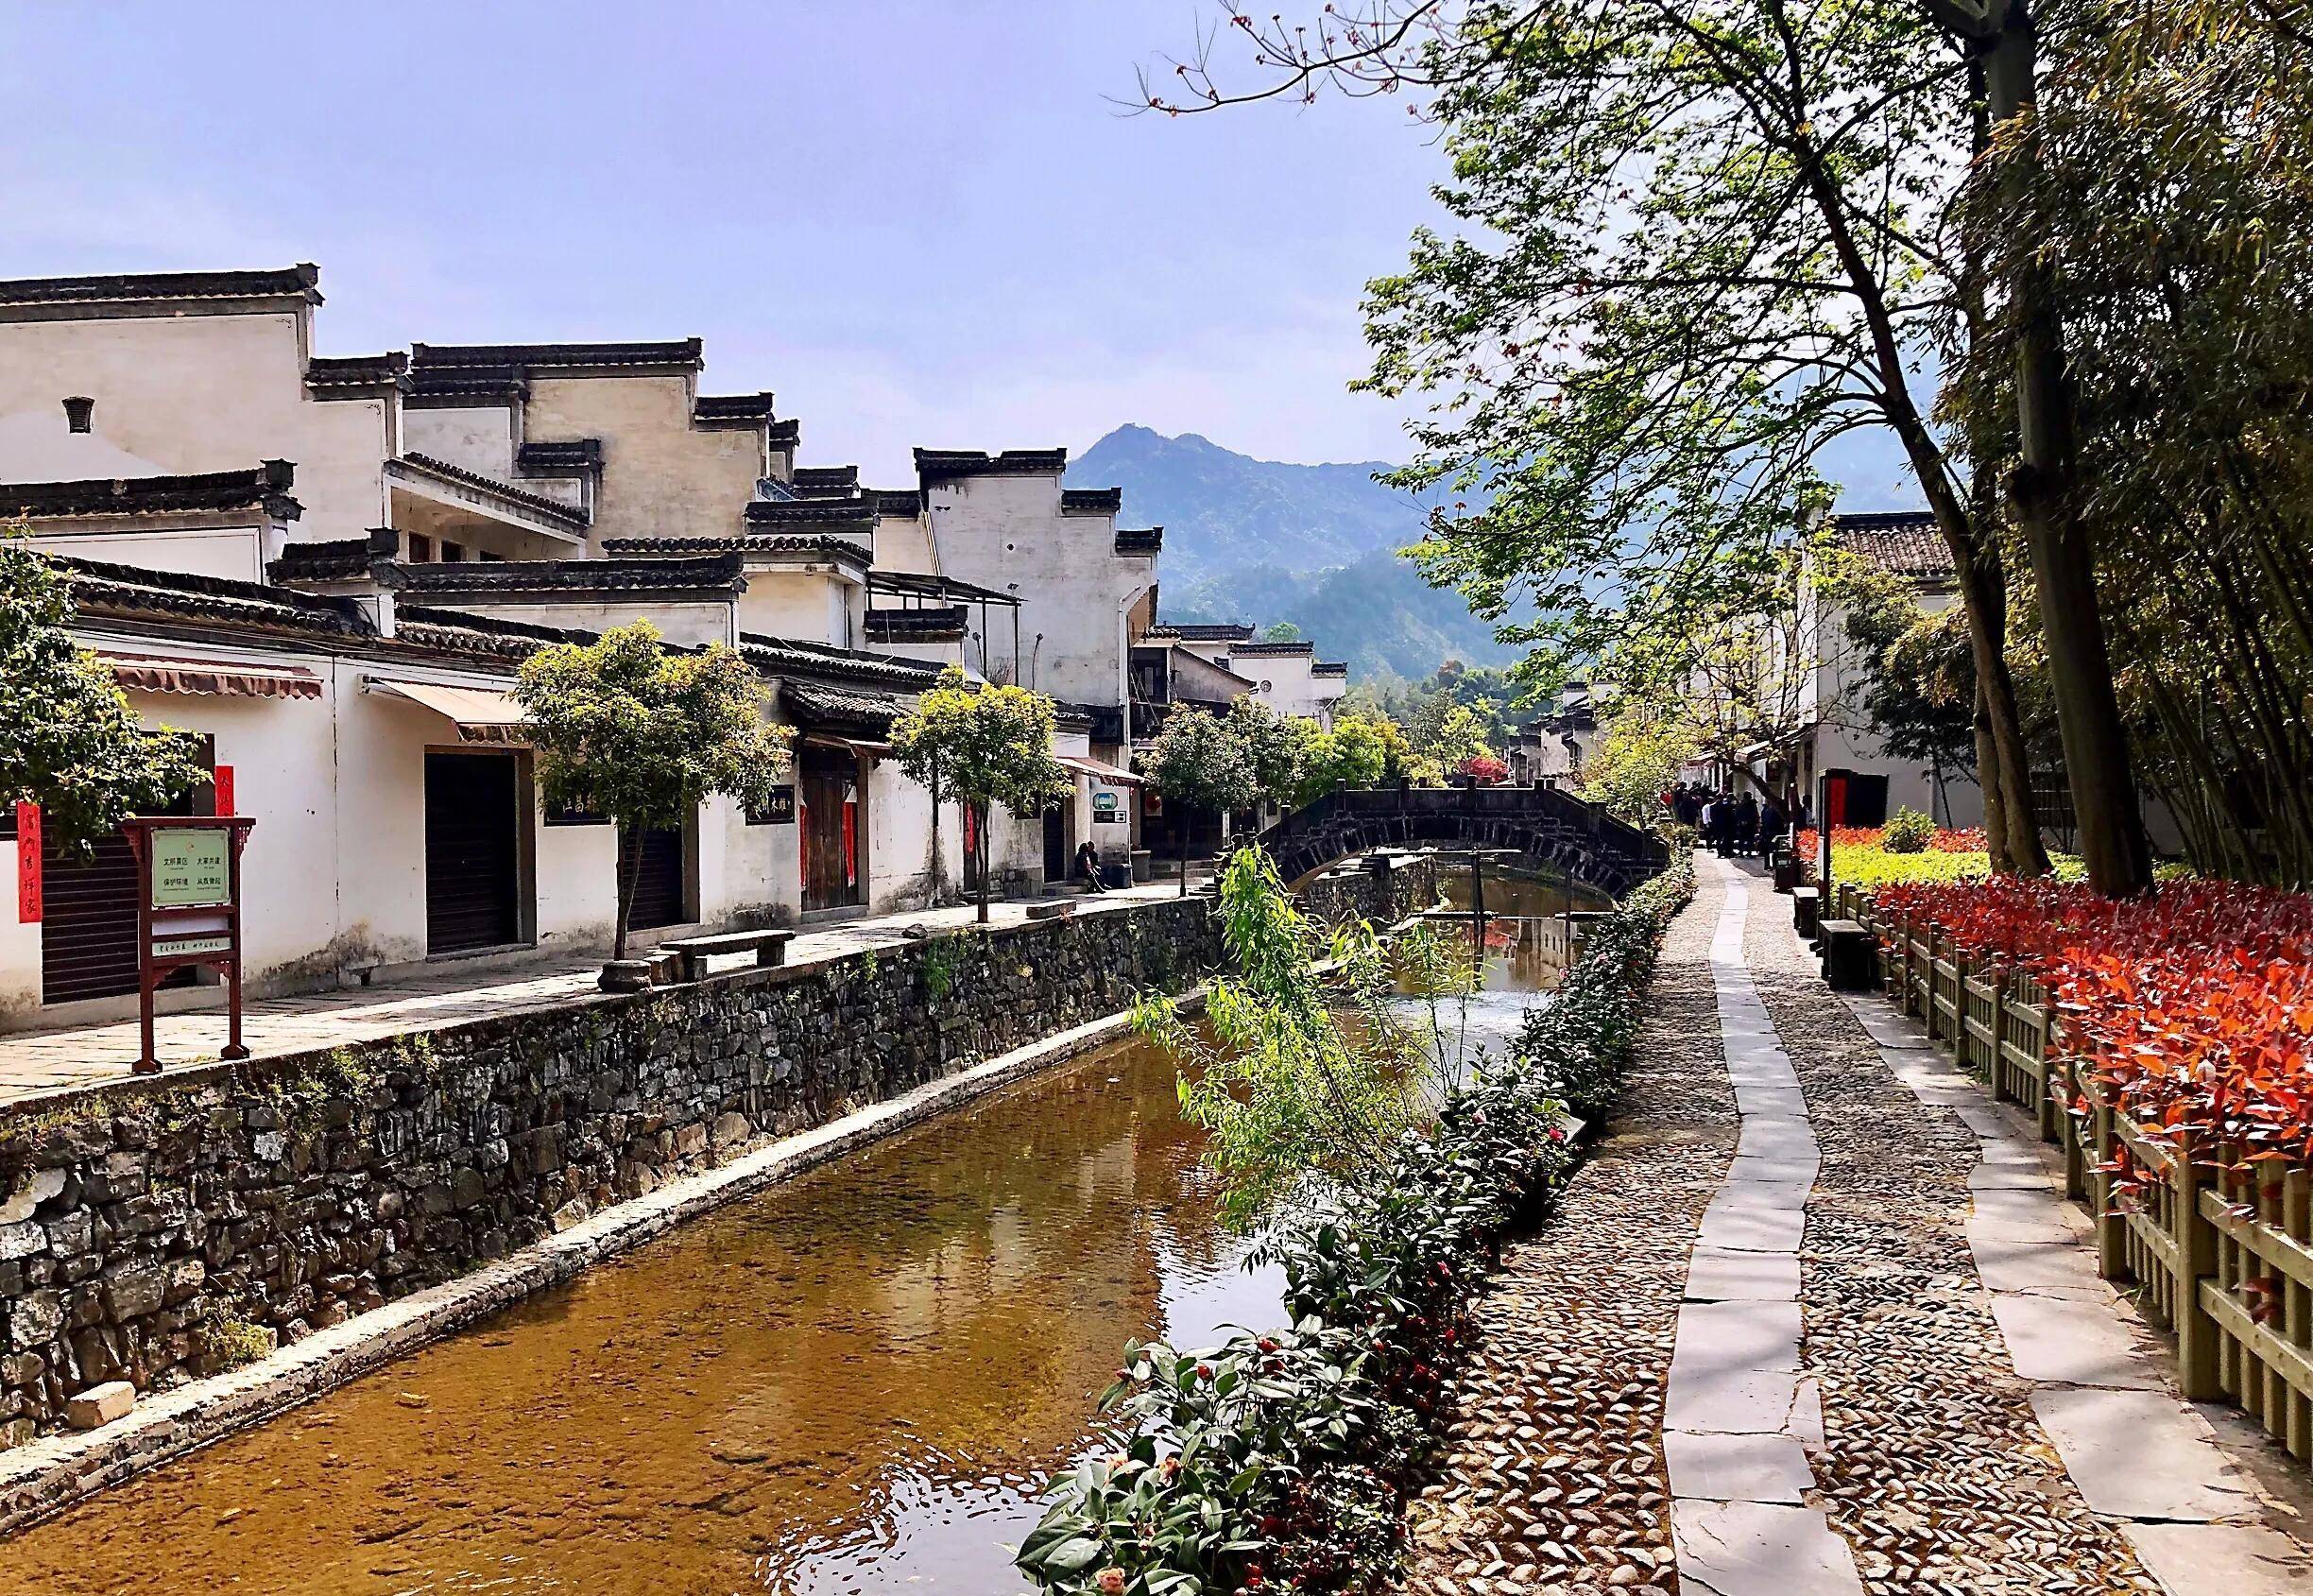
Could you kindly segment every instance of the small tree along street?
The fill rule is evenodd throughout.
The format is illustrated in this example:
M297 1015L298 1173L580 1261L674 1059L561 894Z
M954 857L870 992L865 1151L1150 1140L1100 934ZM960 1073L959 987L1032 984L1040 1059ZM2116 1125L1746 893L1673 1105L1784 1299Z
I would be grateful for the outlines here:
M1051 754L1055 708L1051 697L1021 687L972 683L952 664L919 699L917 707L895 722L891 735L893 756L903 771L927 788L936 804L951 797L970 811L974 823L968 839L974 854L977 919L985 924L990 917L989 813L996 803L1022 817L1039 815L1047 804L1067 798L1071 784L1067 772Z
M208 777L182 733L144 729L108 669L92 654L77 645L66 629L73 613L70 580L52 561L35 552L18 531L0 527L0 803L31 802L41 809L43 840L68 849L84 850L114 832L130 815L160 813Z
M514 693L529 717L527 731L536 753L540 783L547 803L603 815L617 823L622 837L638 837L645 829L681 827L708 797L726 796L748 806L762 806L789 764L787 729L764 721L762 682L736 652L715 644L694 651L670 652L647 620L607 631L593 644L552 645L532 656L520 669ZM612 957L624 960L641 849L622 848Z
M1174 816L1180 894L1187 893L1188 820L1194 812L1225 815L1253 806L1261 793L1250 751L1226 720L1191 708L1172 715L1156 741L1141 756L1141 767L1168 807L1178 811Z

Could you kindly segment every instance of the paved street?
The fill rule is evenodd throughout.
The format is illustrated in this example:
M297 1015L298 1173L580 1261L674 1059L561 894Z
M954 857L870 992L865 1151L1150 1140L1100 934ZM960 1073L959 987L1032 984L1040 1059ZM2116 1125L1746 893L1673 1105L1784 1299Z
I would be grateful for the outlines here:
M2082 1212L2021 1115L1996 1106L1879 999L1830 994L1790 929L1788 904L1749 871L1705 859L1698 900L1675 923L1658 980L1658 1003L1622 1112L1550 1226L1514 1250L1476 1315L1482 1335L1454 1429L1448 1474L1416 1508L1411 1587L1424 1592L1680 1587L1728 1596L1845 1596L1854 1592L2133 1592L2223 1596L2313 1590L2303 1477L2233 1414L2181 1400L2166 1350L2094 1268Z
M595 994L601 956L484 971L454 961L391 986L263 1000L245 1006L244 1039L255 1057L285 1055L588 999ZM129 1075L138 1051L138 1025L129 1021L0 1035L0 1101ZM868 949L900 944L911 928L953 929L972 925L975 912L969 905L850 920L804 931L788 947L789 965L808 967ZM160 1017L156 1051L166 1071L213 1063L227 1038L226 1017L221 1008ZM1176 893L1174 883L1150 883L1101 898L1076 899L1081 913ZM1008 926L1024 920L1028 900L992 904L992 924Z

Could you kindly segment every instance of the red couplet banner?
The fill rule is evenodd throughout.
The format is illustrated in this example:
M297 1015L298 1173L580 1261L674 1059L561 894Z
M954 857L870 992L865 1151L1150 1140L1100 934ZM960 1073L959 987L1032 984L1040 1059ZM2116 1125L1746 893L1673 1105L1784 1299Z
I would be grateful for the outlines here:
M39 923L43 918L43 893L41 814L37 804L19 800L15 806L20 923Z

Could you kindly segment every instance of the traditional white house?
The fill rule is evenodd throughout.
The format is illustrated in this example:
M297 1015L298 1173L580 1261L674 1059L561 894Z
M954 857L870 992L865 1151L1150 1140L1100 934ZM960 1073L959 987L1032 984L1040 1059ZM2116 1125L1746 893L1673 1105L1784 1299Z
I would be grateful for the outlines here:
M1077 778L1071 798L1039 815L996 817L994 866L1007 889L1066 877L1080 841L1122 858L1139 831L1127 681L1132 641L1154 615L1159 533L1116 530L1121 494L1060 489L1064 455L920 453L917 489L863 489L855 469L797 467L800 429L762 394L703 396L699 342L431 346L351 359L312 353L318 271L303 265L284 271L146 274L0 283L0 510L72 570L82 640L102 653L142 716L200 735L218 782L192 800L255 815L248 885L250 986L261 994L374 979L445 959L504 960L596 952L608 942L621 846L641 861L635 921L644 942L679 931L905 908L964 880L964 825L888 760L889 727L945 665L1037 687L1064 700L1054 751ZM796 731L792 800L756 816L711 803L683 826L622 841L598 817L542 810L509 686L528 652L647 618L676 645L733 644L763 680L763 713ZM21 913L0 940L0 1026L125 1013L134 1000L125 842L110 839L88 865L44 847L29 815L14 849Z
M1853 823L1875 824L1905 806L1928 814L1940 825L1962 828L1982 824L1982 796L1971 770L1941 769L1890 754L1862 704L1869 666L1846 631L1844 608L1801 578L1799 636L1808 642L1811 660L1801 688L1800 721L1806 728L1790 759L1790 779L1804 794L1812 795L1822 771L1844 768L1860 778L1848 785ZM1831 526L1840 548L1897 579L1924 614L1940 614L1958 601L1951 557L1929 511L1835 515Z

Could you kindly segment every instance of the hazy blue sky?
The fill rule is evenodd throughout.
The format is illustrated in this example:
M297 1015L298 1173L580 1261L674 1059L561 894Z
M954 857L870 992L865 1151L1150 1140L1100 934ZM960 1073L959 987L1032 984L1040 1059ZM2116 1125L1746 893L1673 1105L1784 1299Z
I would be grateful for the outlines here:
M22 4L0 0L0 180L8 196L0 275L320 264L319 352L344 354L428 342L704 336L711 390L771 388L802 423L808 461L863 463L879 480L904 481L908 447L1083 446L1127 420L1293 461L1395 457L1404 453L1393 407L1343 390L1363 362L1355 306L1364 278L1397 266L1442 159L1396 104L1263 107L1197 119L1119 115L1138 61L1187 47L1210 10L1201 0L1052 0L711 4Z

